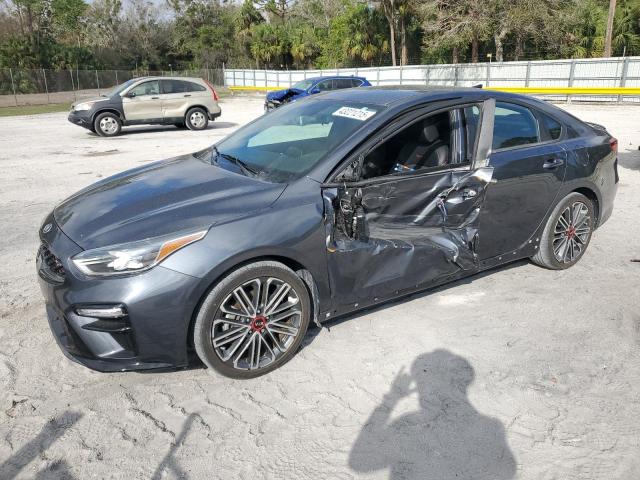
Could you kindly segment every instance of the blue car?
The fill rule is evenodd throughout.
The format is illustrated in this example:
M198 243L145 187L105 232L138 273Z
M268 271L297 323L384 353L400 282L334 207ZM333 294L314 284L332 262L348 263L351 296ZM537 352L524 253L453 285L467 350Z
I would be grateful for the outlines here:
M269 111L279 107L285 103L289 103L304 97L326 91L358 87L372 86L365 77L347 76L337 76L329 77L328 76L309 78L296 83L287 89L269 92L266 97L265 102L265 111Z

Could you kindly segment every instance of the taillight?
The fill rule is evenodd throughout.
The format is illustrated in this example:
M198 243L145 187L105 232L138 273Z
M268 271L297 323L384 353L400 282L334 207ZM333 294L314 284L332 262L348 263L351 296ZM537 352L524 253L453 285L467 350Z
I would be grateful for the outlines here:
M616 138L612 137L609 141L610 146L613 152L616 154L618 153L618 141Z
M213 86L206 80L203 81L208 85L208 86L211 90L213 95L214 101L218 101L219 99L219 97Z

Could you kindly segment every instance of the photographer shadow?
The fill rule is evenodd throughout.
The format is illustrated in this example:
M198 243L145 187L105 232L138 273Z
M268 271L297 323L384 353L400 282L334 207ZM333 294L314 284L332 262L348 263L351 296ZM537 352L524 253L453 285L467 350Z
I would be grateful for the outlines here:
M508 480L514 478L516 471L515 459L507 443L504 427L498 420L481 414L472 406L467 397L467 390L474 378L474 370L467 360L446 350L438 350L418 356L412 365L410 374L400 372L382 402L373 412L362 429L350 452L349 465L356 472L370 472L390 468L390 479L451 480L474 479ZM416 392L419 398L419 410L392 419L391 414L399 401Z

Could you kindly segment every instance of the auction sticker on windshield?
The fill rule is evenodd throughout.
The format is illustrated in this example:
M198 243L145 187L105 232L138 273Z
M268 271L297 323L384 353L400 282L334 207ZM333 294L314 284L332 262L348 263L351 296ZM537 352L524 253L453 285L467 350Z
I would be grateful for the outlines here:
M370 110L365 107L363 108L358 108L348 107L344 106L339 109L333 113L333 116L337 116L342 117L365 121L377 113L375 110Z

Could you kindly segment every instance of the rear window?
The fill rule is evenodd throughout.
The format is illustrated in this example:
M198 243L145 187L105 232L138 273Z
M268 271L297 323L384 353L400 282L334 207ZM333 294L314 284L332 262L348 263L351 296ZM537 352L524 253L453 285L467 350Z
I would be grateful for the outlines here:
M525 145L539 142L539 132L537 120L533 114L528 108L518 105L501 102L497 102L495 110L494 125L493 150Z

